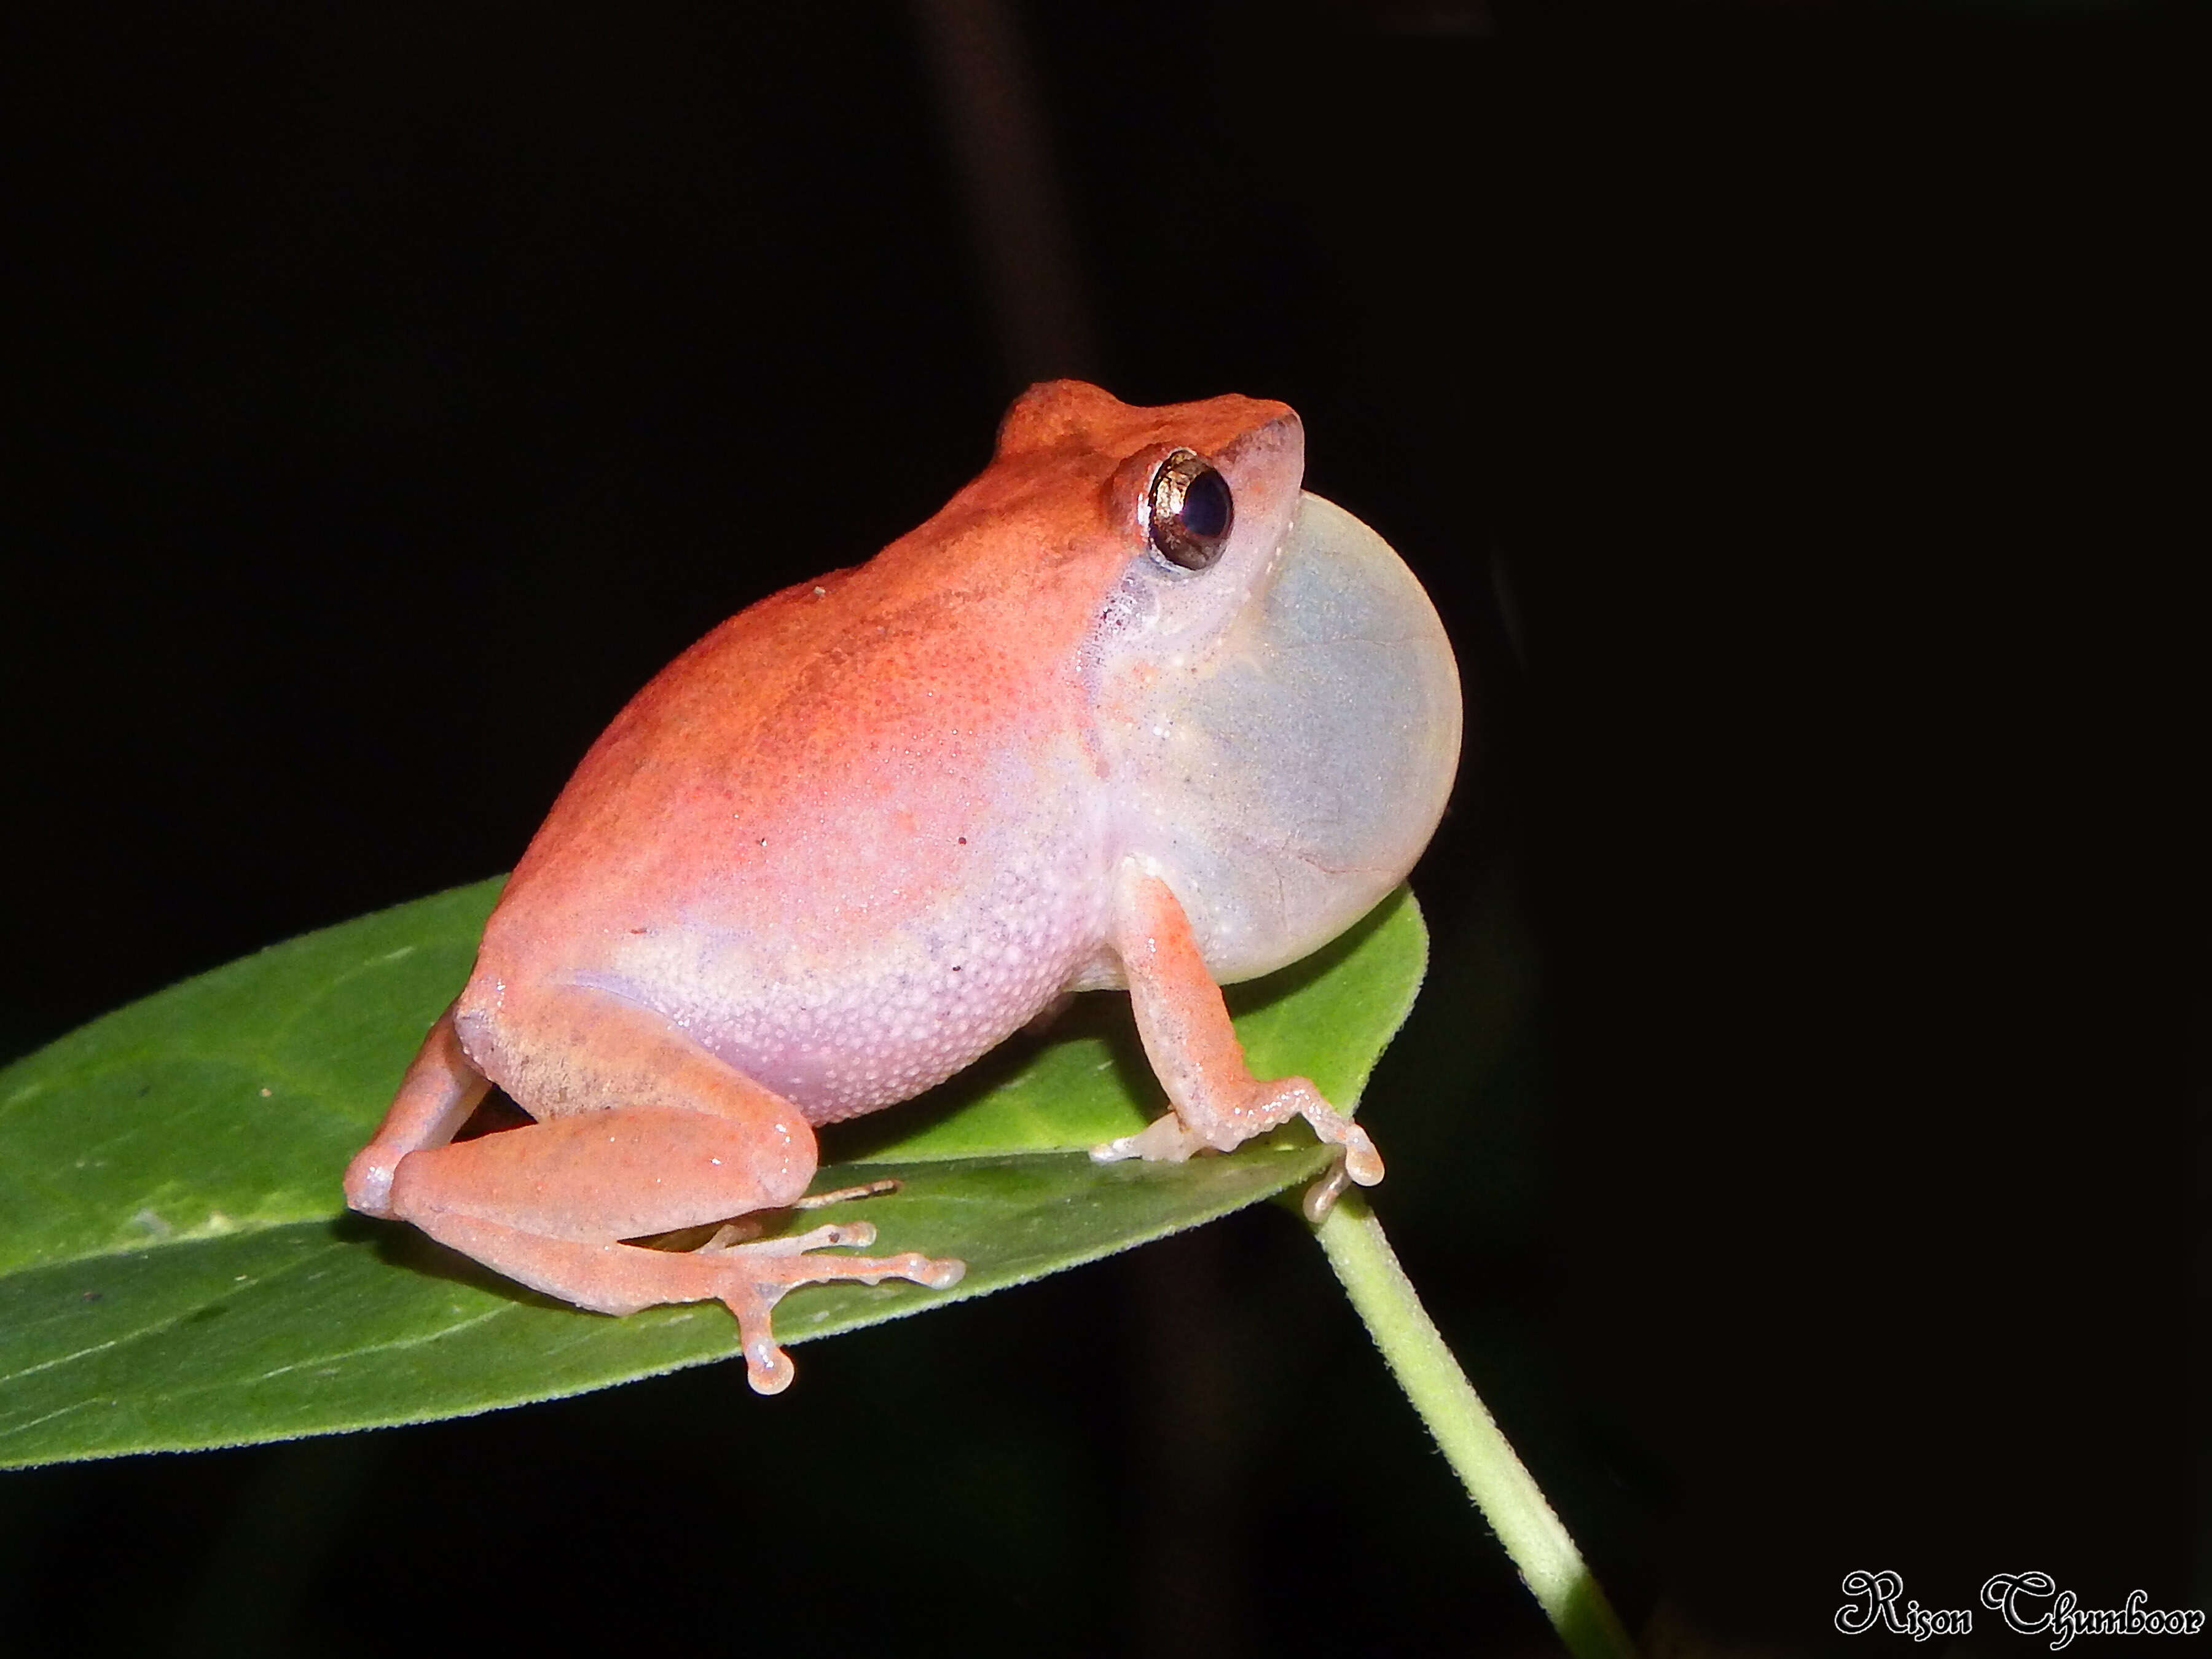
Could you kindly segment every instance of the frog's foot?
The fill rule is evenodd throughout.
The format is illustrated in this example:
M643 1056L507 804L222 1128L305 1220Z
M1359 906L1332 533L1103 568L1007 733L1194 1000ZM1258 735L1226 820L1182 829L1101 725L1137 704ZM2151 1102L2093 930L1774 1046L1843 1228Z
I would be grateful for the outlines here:
M1188 1125L1180 1113L1170 1112L1139 1132L1091 1148L1091 1158L1100 1164L1139 1158L1149 1161L1182 1162L1201 1150L1231 1151L1249 1138L1297 1116L1304 1118L1322 1142L1338 1150L1329 1172L1306 1194L1303 1206L1311 1221L1322 1220L1348 1183L1373 1186L1383 1179L1383 1163L1366 1132L1332 1107L1307 1079L1293 1077L1259 1085L1238 1108L1213 1120L1204 1133Z
M871 1285L895 1277L934 1290L949 1289L964 1275L965 1263L910 1252L886 1257L847 1257L809 1254L830 1247L868 1245L876 1232L867 1223L825 1225L798 1235L745 1243L728 1243L729 1228L696 1251L675 1252L621 1242L550 1237L485 1218L448 1212L411 1218L431 1236L520 1282L592 1311L623 1316L657 1304L720 1300L738 1318L751 1387L764 1395L788 1387L794 1367L775 1339L769 1315L784 1295L799 1285L854 1279Z
M747 1243L726 1242L726 1228L687 1259L720 1264L704 1294L722 1301L738 1320L750 1384L757 1394L774 1395L789 1386L796 1369L773 1334L771 1310L788 1291L801 1285L851 1279L874 1286L888 1278L900 1278L933 1290L949 1290L964 1276L965 1262L954 1259L932 1259L915 1251L878 1258L812 1255L810 1252L840 1245L864 1248L874 1242L877 1229L866 1222L824 1225L798 1235Z
M1337 1152L1328 1171L1303 1196L1300 1207L1309 1222L1317 1225L1322 1221L1350 1183L1370 1188L1381 1182L1384 1174L1383 1163L1370 1136L1364 1129L1334 1109L1305 1079L1286 1079L1304 1092L1295 1107L1322 1143L1334 1147Z
M1338 1165L1352 1181L1369 1187L1382 1179L1382 1158L1364 1129L1334 1109L1305 1078L1278 1078L1271 1084L1259 1084L1233 1109L1208 1118L1205 1128L1193 1128L1179 1112L1156 1118L1139 1130L1090 1148L1092 1164L1112 1164L1137 1156L1151 1164L1180 1164L1195 1152L1233 1152L1249 1139L1297 1116L1306 1120L1322 1145L1338 1148Z

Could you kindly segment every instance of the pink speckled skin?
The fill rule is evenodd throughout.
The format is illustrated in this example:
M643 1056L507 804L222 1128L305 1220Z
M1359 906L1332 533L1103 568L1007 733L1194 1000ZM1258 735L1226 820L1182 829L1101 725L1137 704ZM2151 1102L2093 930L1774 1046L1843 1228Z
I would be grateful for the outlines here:
M813 1126L901 1102L973 1061L1070 988L1127 983L1176 1114L1101 1156L1187 1157L1301 1114L1346 1149L1352 1179L1380 1178L1373 1147L1300 1079L1261 1085L1243 1066L1206 957L1242 957L1212 922L1195 930L1176 896L1176 848L1150 833L1127 784L1164 666L1266 584L1300 499L1302 428L1286 406L1236 396L1147 410L1075 381L1033 387L1006 415L993 463L931 520L866 562L775 593L720 626L646 686L590 750L520 862L489 924L471 981L426 1042L380 1130L347 1172L355 1207L404 1219L537 1288L605 1312L714 1297L738 1315L754 1387L773 1392L791 1377L768 1310L790 1285L842 1276L952 1283L958 1262L811 1255L819 1244L868 1243L864 1226L678 1255L620 1242L793 1202L814 1175ZM1148 552L1143 509L1158 467L1177 447L1205 456L1232 488L1236 523L1220 564L1199 576L1167 568ZM491 1082L532 1115L532 1127L449 1144Z
M653 1007L819 1124L904 1100L962 1068L1030 1018L1101 951L1114 846L1087 673L1100 611L1144 541L1135 512L1155 464L1178 443L1207 455L1230 477L1243 520L1286 521L1303 465L1297 417L1285 406L1233 396L1168 410L1132 409L1093 389L1061 382L1030 395L1006 420L995 462L933 519L861 566L784 590L725 623L654 678L591 750L524 857L493 919L458 1018L471 1054L499 1054L499 984L560 977L605 988ZM502 1084L532 1062L502 1054L491 1071Z

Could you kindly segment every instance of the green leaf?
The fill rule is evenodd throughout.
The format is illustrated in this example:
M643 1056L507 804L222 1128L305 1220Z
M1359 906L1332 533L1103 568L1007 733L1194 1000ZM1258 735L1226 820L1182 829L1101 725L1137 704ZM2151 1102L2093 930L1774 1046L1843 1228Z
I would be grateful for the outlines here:
M656 1309L619 1320L583 1313L507 1282L408 1229L346 1213L338 1182L348 1157L373 1131L422 1033L464 982L497 881L429 897L270 948L109 1015L0 1072L0 1467L157 1449L193 1449L443 1418L600 1388L738 1352L733 1322L717 1304ZM1083 1149L1138 1127L1164 1109L1117 995L1087 998L1044 1040L1018 1038L939 1090L891 1111L825 1131L817 1192L892 1176L902 1190L805 1215L802 1225L865 1218L878 1228L878 1249L960 1256L970 1271L951 1293L899 1284L804 1286L777 1308L776 1330L787 1344L913 1313L1044 1275L1204 1222L1316 1177L1327 1160L1302 1125L1185 1165L1092 1164ZM1305 1074L1347 1111L1410 1006L1425 962L1425 933L1403 888L1344 937L1306 961L1231 994L1241 1035L1261 1075Z

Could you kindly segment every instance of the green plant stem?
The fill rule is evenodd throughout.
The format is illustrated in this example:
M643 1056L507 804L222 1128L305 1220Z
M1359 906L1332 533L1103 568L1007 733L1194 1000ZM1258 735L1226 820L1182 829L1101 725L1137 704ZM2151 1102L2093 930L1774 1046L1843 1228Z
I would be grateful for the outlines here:
M1429 1317L1370 1209L1356 1195L1347 1195L1326 1218L1316 1233L1331 1266L1394 1374L1553 1626L1575 1659L1633 1659L1634 1647L1565 1528L1481 1401Z

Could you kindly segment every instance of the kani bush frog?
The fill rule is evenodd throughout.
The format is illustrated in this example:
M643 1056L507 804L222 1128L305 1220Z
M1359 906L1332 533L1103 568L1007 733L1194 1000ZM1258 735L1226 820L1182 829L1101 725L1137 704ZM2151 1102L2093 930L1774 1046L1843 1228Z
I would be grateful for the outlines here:
M623 1242L792 1205L817 1171L815 1127L903 1102L969 1064L1071 991L1123 986L1172 1112L1093 1156L1175 1160L1236 1146L1296 1115L1340 1153L1310 1207L1383 1173L1371 1141L1302 1078L1259 1080L1248 1070L1218 988L1291 963L1340 933L1403 878L1439 819L1456 763L1462 715L1454 656L1425 595L1386 544L1349 514L1302 490L1303 428L1290 408L1238 396L1140 409L1078 381L1035 386L1009 410L991 464L932 519L863 564L787 588L725 622L641 690L586 756L503 890L465 990L431 1030L380 1127L345 1176L354 1208L404 1220L509 1277L584 1308L617 1315L659 1304L720 1299L737 1316L752 1386L774 1393L792 1377L769 1310L794 1285L843 1279L952 1285L960 1261L816 1254L874 1239L864 1224L742 1243L732 1227L688 1254ZM527 1127L453 1141L493 1083L534 1120Z

